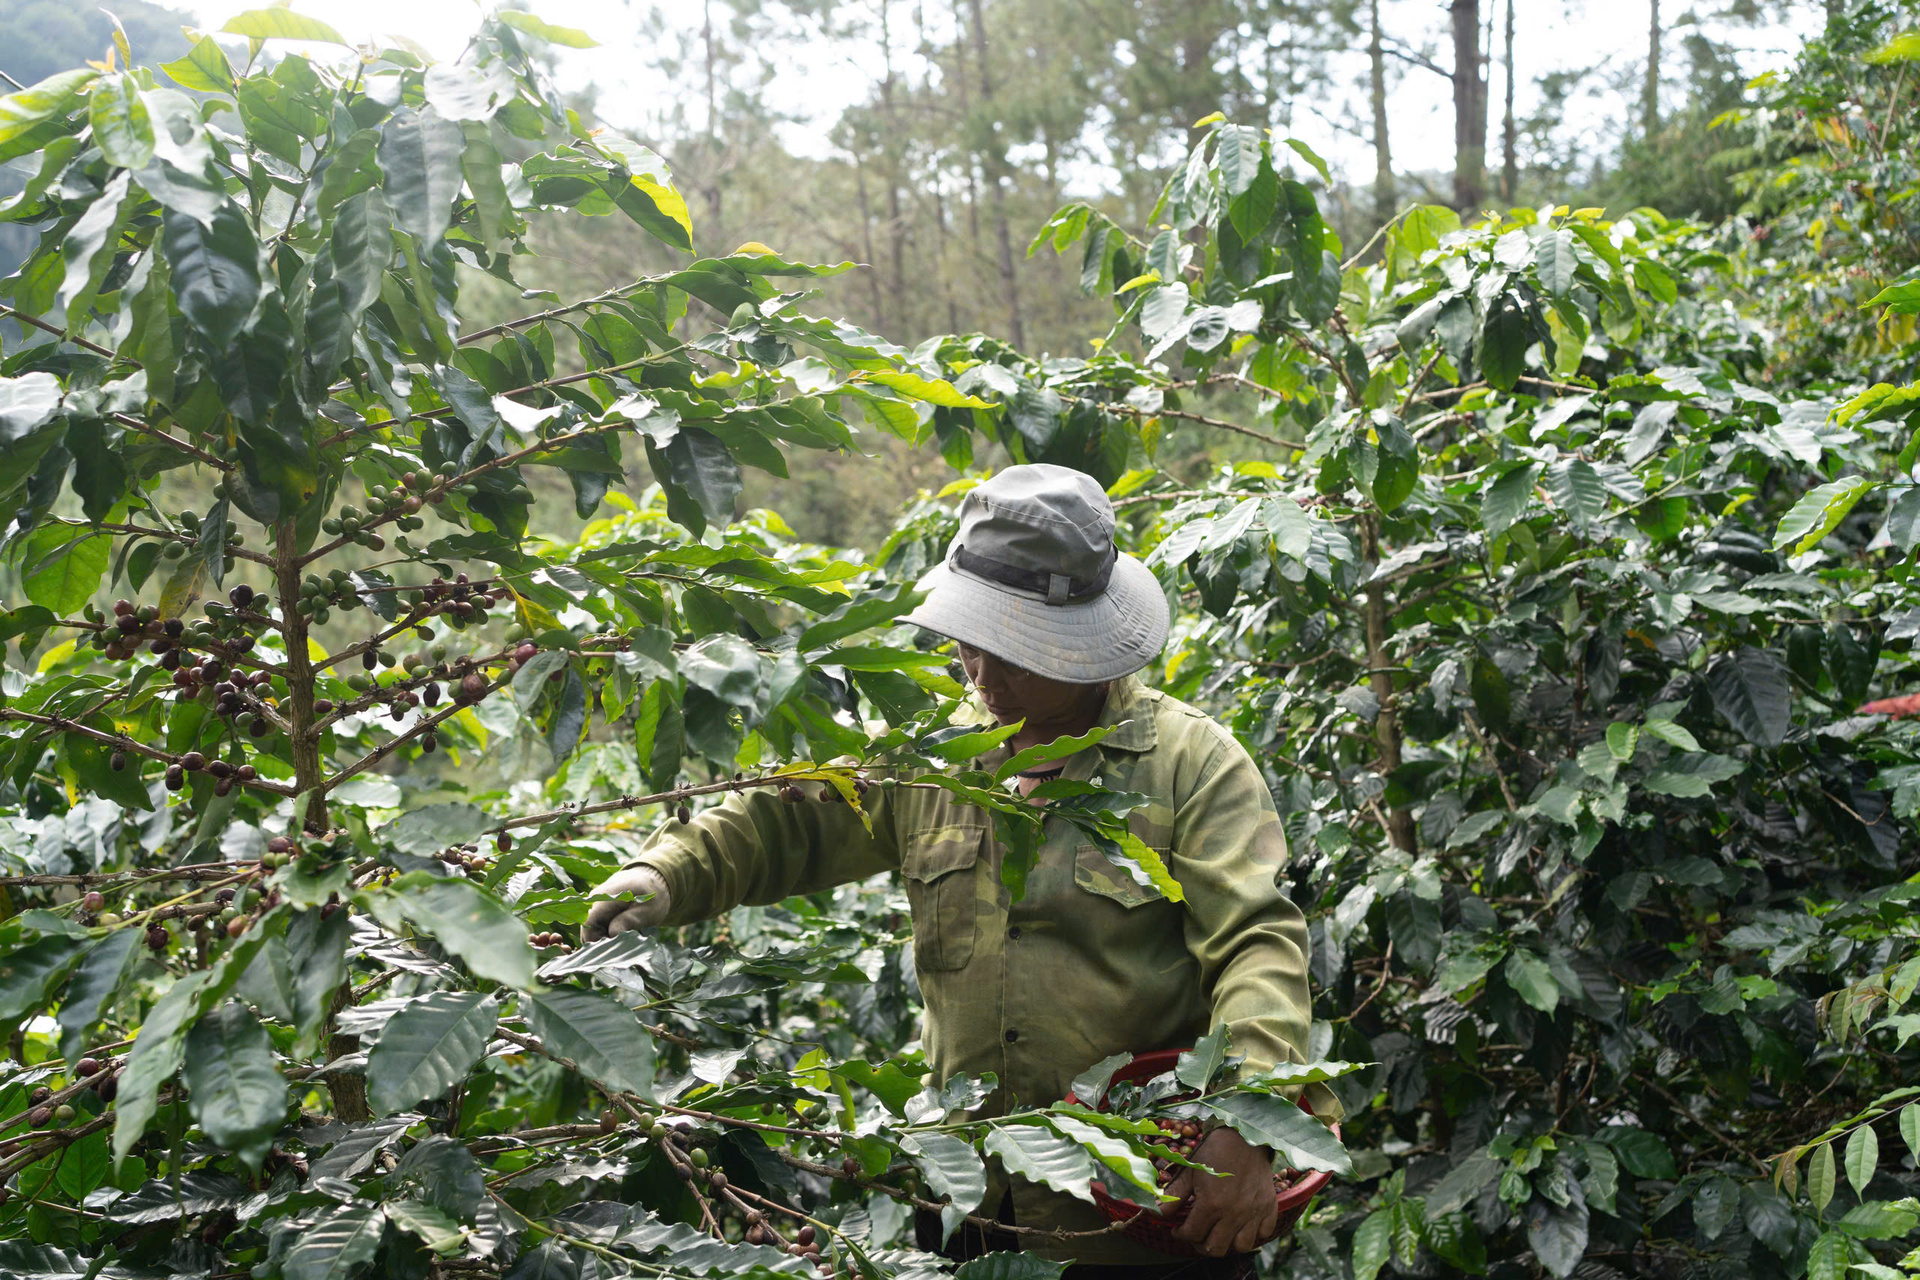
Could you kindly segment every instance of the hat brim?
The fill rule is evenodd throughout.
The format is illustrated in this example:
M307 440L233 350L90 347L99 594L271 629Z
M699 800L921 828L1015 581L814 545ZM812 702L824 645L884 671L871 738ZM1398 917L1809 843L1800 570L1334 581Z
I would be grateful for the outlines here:
M928 597L903 620L984 651L1034 674L1068 683L1091 684L1118 679L1142 669L1159 655L1168 637L1169 614L1165 596L1156 576L1136 558L1122 553L1117 559L1107 589L1098 598L1079 604L1057 605L960 573L944 562L922 578L918 586Z

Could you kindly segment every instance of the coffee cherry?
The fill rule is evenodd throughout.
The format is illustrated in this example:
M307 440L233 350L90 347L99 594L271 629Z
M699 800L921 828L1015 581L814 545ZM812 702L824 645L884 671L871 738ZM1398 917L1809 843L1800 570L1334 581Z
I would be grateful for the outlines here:
M35 1088L30 1095L30 1103L37 1104L44 1102L51 1097L52 1089L43 1085Z
M640 1130L650 1131L656 1126L657 1120L651 1113L643 1111L636 1114L635 1123Z
M465 676L459 684L459 699L464 702L478 702L488 693L489 682L485 677L476 671Z
M52 1116L55 1122L64 1123L71 1121L75 1115L75 1111L72 1106L64 1103L53 1109Z
M31 1128L38 1129L47 1125L53 1114L52 1108L42 1106L29 1111L28 1122Z
M679 805L676 811L676 820L681 825L685 825L691 822L691 809L684 803Z
M94 1088L96 1093L104 1103L112 1103L117 1095L117 1075L103 1075L97 1078Z
M744 1235L745 1242L757 1246L766 1243L766 1237L763 1227L757 1223L749 1226Z
M257 776L257 770L251 764L240 764L235 770L234 776L239 781L245 782L254 780Z
M190 772L197 772L205 768L207 763L205 755L198 751L189 751L181 757L179 763L182 768Z
M90 891L81 898L81 907L88 912L97 912L104 908L105 904L104 895L97 891Z
M619 1114L614 1108L607 1108L601 1114L599 1121L602 1132L610 1134L616 1132L619 1126Z
M284 836L277 836L270 839L267 843L268 852L279 854L289 853L293 848L292 840Z
M179 764L173 764L168 766L165 772L165 786L170 791L179 791L185 786L185 772Z
M246 931L249 926L249 919L244 916L236 916L227 923L227 932L230 938L237 938Z
M709 1181L710 1188L716 1193L725 1191L729 1185L728 1177L723 1171L714 1171Z
M513 846L513 838L510 833L502 832L497 835L494 843L497 850L501 852L509 852Z
M710 1166L710 1157L704 1148L695 1148L688 1154L688 1160L695 1169L704 1170Z
M803 1247L812 1244L815 1239L815 1228L810 1224L804 1224L795 1235L795 1242Z
M155 951L164 951L170 940L168 932L164 926L159 924L150 925L146 934L146 944Z
M235 608L246 608L253 602L255 595L254 588L242 582L229 590L229 600Z

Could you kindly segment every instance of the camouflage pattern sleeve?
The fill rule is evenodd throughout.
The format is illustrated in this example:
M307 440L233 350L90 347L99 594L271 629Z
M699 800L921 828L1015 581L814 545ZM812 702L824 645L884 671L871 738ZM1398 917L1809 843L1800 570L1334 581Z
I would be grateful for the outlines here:
M1286 1061L1305 1061L1311 1015L1308 975L1309 940L1305 917L1278 884L1288 856L1285 837L1267 787L1252 759L1224 729L1208 721L1203 731L1210 744L1200 761L1197 781L1175 810L1172 870L1187 895L1186 940L1212 1004L1213 1023L1229 1025L1234 1050L1245 1055L1244 1071L1255 1071Z
M870 876L900 866L887 793L880 788L871 789L863 799L873 824L870 831L850 804L815 800L811 787L801 803L784 803L774 787L759 787L729 795L723 803L702 812L685 826L669 824L633 862L656 869L666 882L670 896L669 925L715 917L741 904L762 905Z

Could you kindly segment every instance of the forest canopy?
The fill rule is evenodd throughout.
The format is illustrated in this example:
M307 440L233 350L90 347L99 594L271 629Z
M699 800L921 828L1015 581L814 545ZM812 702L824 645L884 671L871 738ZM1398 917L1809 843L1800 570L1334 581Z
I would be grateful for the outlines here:
M1140 189L1048 203L1009 145L1049 99L992 54L1064 6L973 0L944 15L963 130L937 155L882 112L854 155L854 243L825 254L734 222L793 172L718 129L719 95L687 64L683 98L711 103L702 137L622 132L555 70L589 35L516 9L487 15L457 58L345 41L320 6L260 9L179 37L108 19L95 42L0 99L1 218L20 255L0 284L0 1273L27 1276L837 1275L1055 1280L1076 1244L1035 1230L957 1269L915 1234L991 1223L988 1178L1006 1175L1086 1202L1157 1205L1190 1136L1224 1124L1318 1195L1255 1259L1261 1276L1895 1277L1920 1275L1920 749L1913 555L1920 524L1920 176L1913 128L1920 36L1910 4L1832 3L1789 60L1749 81L1694 43L1683 111L1664 86L1657 5L1642 122L1587 187L1562 171L1499 175L1483 72L1455 76L1459 153L1443 182L1362 206L1274 113L1279 81L1234 79L1209 40L1118 80L1130 108L1111 136ZM918 1035L929 942L912 917L935 880L1018 901L1056 822L1074 834L1077 890L1127 908L1184 900L1182 851L1148 835L1147 797L1067 778L1020 796L1015 775L1101 744L1091 735L1008 753L942 639L903 622L954 533L957 500L992 472L1040 461L1091 475L1168 601L1173 633L1143 679L1211 715L1255 760L1287 838L1278 884L1309 921L1314 1011L1298 1060L1254 1071L1219 1027L1137 1089L1124 1056L1077 1064L1068 1097L1005 1099L991 1074L936 1078ZM735 908L718 919L589 941L591 891L650 839L755 794L804 825L908 789L943 793L979 810L994 856ZM1316 42L1386 45L1376 9L1261 5L1138 17L1297 35L1296 87ZM1449 10L1461 67L1494 57L1492 5ZM908 235L960 237L975 217L982 257L910 257ZM931 218L887 205L906 192L958 201ZM1061 327L1015 304L1041 278Z

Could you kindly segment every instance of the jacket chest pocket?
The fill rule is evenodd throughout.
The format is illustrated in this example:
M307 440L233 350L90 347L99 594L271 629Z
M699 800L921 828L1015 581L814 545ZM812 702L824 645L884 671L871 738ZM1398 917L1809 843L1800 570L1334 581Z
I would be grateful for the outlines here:
M975 869L986 843L986 826L979 824L959 824L926 829L911 836L903 852L902 868L912 913L916 969L932 972L957 970L970 963L975 949L977 898Z
M1164 896L1158 887L1137 883L1128 872L1110 861L1098 847L1083 843L1076 851L1074 870L1075 883L1082 889L1131 909L1148 902L1164 900ZM1170 850L1157 849L1164 861L1170 860Z

